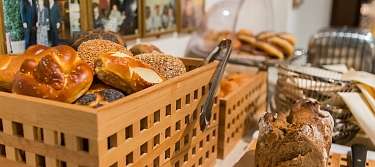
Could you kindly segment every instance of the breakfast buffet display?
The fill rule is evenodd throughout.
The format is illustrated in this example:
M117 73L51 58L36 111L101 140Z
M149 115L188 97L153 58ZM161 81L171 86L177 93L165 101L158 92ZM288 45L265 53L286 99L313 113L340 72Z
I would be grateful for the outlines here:
M0 57L1 68L0 69L0 88L5 91L17 94L36 97L58 101L94 107L99 107L146 88L181 75L186 72L185 64L179 59L170 55L161 52L157 47L150 44L140 44L136 45L129 50L125 46L121 40L116 40L116 34L104 32L99 32L93 31L83 36L76 41L77 47L77 51L70 46L62 45L54 47L48 47L40 45L36 45L28 48L24 54L16 56L14 55L4 55ZM105 39L112 38L112 41Z
M38 11L37 25L20 24L25 30L13 31L11 14L15 12L4 8L5 27L0 24L0 30L6 30L0 37L6 41L0 48L1 53L18 53L0 55L0 166L63 167L91 166L96 167L182 167L211 167L215 166L256 167L375 167L375 133L375 76L373 68L375 64L375 38L366 30L346 27L321 29L316 33L306 31L310 36L310 44L300 43L297 39L307 42L295 28L287 27L274 17L281 11L273 9L274 2L237 0L228 1L224 0L207 6L205 1L151 1L143 0L123 1L106 1L95 2L83 1L76 6L82 16L79 20L80 30L70 33L73 38L55 39L56 34L41 24L40 19L44 19L42 10ZM194 23L193 29L184 32L180 26L185 22ZM30 1L26 6L39 8L44 6ZM135 31L131 33L117 33L117 29ZM247 159L247 162L234 164L237 159ZM180 52L184 51L184 55L173 55L171 51ZM68 31L62 26L59 31ZM288 18L288 14L277 18Z

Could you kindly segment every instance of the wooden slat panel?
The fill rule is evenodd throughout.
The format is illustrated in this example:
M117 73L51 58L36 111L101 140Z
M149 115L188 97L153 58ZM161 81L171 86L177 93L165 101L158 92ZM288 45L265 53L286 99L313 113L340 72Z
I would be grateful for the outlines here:
M26 164L31 166L35 166L36 163L35 154L30 152L26 152Z
M145 90L141 92L130 95L126 99L117 101L104 107L98 111L99 133L99 139L107 137L114 133L119 131L127 125L131 124L131 121L135 119L142 119L144 115L149 115L153 114L153 112L165 107L162 103L167 102L173 106L175 103L175 97L179 97L181 98L186 95L187 92L192 92L199 87L200 90L201 86L199 85L207 85L212 75L217 64L215 63L203 67L191 72L185 74L184 77L179 78L175 78L171 80L166 81L164 84L160 84ZM146 104L148 108L147 112L143 110ZM143 103L147 100L147 104ZM172 112L174 109L172 107Z
M45 144L48 144L53 146L57 144L57 133L54 132L56 131L52 131L47 129L43 129L44 141Z
M22 163L17 163L19 162L9 160L2 157L0 157L0 164L5 167L32 167L34 166L24 164Z
M91 156L87 153L83 152L72 151L60 146L52 146L48 145L38 142L27 140L23 138L8 135L0 133L0 144L2 144L6 145L7 158L9 159L15 159L14 147L19 149L24 150L27 152L37 153L41 155L46 155L49 157L69 162L71 162L83 165L90 166L97 166L98 162L98 158L95 156ZM8 157L9 154L9 158Z
M76 136L69 134L65 134L65 136L66 148L73 151L78 151L78 140Z
M47 157L45 157L46 165L46 167L57 167L57 160L53 158Z
M33 126L27 125L28 124L23 124L24 134L24 138L28 139L29 140L34 140L34 133Z
M68 104L41 99L30 97L23 96L0 92L0 105L1 107L0 118L7 120L17 121L25 124L62 132L68 132L75 135L95 139L97 135L97 121L95 112L90 112L90 108L86 107L82 107L77 105Z
M16 161L16 157L15 148L13 147L9 147L11 146L6 145L5 150L6 148L6 158L10 160Z
M239 142L243 135L246 135L247 128L246 127L246 120L250 115L254 115L258 112L257 108L261 108L259 111L263 110L262 105L266 105L266 99L267 95L266 86L266 74L268 73L262 72L254 73L249 80L233 91L228 94L227 96L220 99L220 116L219 131L218 158L223 158L230 153L230 152L235 146ZM232 112L229 115L229 109Z
M4 133L9 135L13 135L13 129L12 122L8 120L3 119L2 121L3 125Z

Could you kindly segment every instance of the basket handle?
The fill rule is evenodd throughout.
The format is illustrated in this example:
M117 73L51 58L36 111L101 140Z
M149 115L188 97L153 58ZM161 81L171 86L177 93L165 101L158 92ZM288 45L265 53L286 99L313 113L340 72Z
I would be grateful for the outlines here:
M221 80L225 71L226 66L230 57L232 51L231 40L227 39L221 41L217 47L213 50L205 60L206 65L207 64L217 59L220 59L220 62L211 80L211 86L209 89L208 95L206 100L203 105L202 110L200 114L200 127L202 131L204 131L210 123L212 113L211 111L213 106L214 100L215 95L219 86Z

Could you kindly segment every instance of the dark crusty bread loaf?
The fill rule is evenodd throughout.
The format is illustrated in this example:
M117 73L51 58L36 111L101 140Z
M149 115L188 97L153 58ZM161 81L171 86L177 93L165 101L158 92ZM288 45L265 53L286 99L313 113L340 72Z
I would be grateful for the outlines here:
M259 136L255 152L256 164L257 167L288 167L292 166L299 167L326 167L328 164L329 152L331 145L333 126L333 118L328 112L320 110L319 103L313 100L306 99L298 102L294 105L289 115L286 113L268 113L259 121Z

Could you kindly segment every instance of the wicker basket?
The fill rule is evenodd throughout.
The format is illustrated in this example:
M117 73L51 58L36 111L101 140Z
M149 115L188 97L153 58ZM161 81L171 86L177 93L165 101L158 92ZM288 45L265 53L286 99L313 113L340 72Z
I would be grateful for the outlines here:
M247 122L251 119L253 115L260 113L266 112L267 100L266 102L267 94L267 73L263 72L259 72L253 75L253 77L239 87L235 91L231 92L226 96L220 99L219 139L218 144L218 158L224 159L241 139L245 135L246 135L249 129Z
M352 82L346 81L341 80L341 74L336 72L325 70L318 68L305 66L283 65L278 66L278 79L277 81L275 98L277 110L280 111L285 111L289 110L292 105L298 100L304 98L313 98L321 102L323 105L328 104L335 106L332 102L336 102L341 100L336 93L341 92L350 92L355 90L355 86Z
M318 100L321 104L322 109L330 112L334 119L335 123L333 139L333 142L337 144L347 144L353 139L360 130L360 128L357 123L353 121L353 117L350 111L337 93L340 92L352 92L357 91L356 86L350 81L341 80L341 73L326 70L314 67L289 65L281 65L278 69L278 77L276 91L274 98L276 105L275 111L279 111L285 112L289 111L295 102L300 99L307 98L312 98Z
M17 166L76 167L80 166L101 167L146 166L150 167L167 166L213 166L216 157L218 110L217 97L210 127L204 132L200 131L199 124L199 113L210 85L210 81L218 63L212 63L202 66L203 62L196 60L184 60L189 69L199 67L185 74L127 97L98 109L93 109L86 107L0 92L0 166Z

